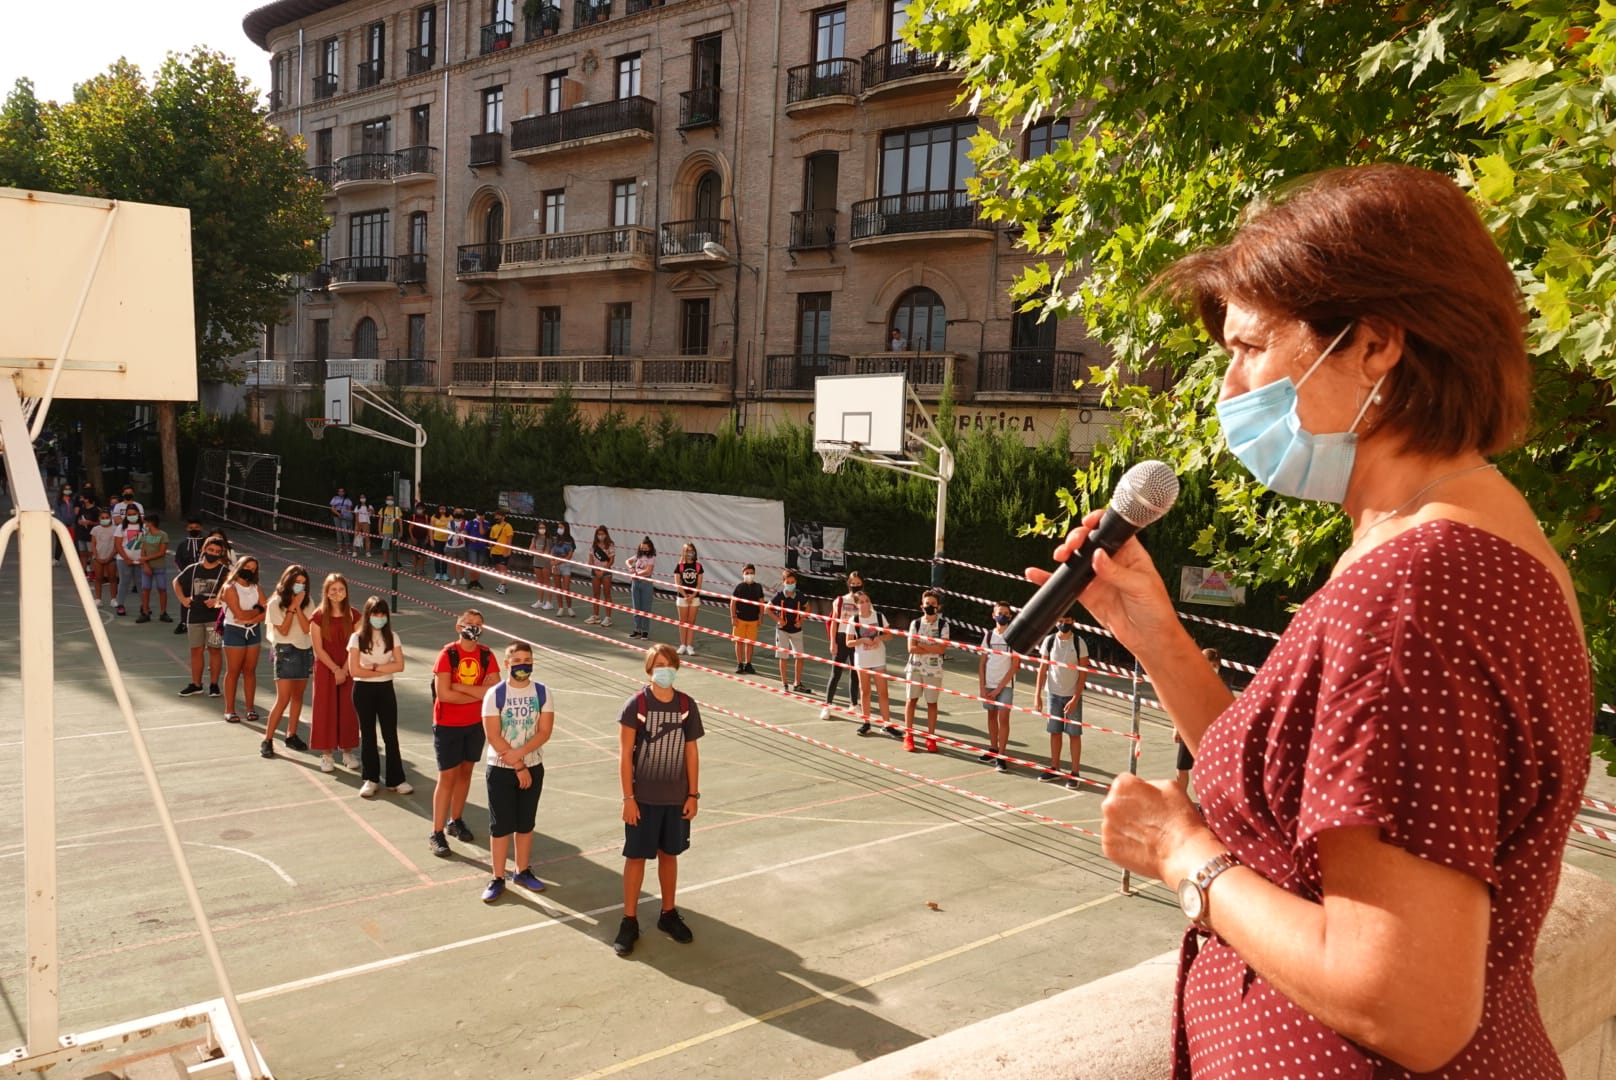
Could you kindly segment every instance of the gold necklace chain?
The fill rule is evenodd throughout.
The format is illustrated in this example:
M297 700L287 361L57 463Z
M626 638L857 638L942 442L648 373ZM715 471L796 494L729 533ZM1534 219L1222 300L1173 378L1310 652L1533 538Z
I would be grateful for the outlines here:
M1435 479L1419 490L1407 500L1391 510L1384 512L1363 528L1354 540L1352 547L1357 547L1375 528L1406 510L1423 496L1439 485L1449 480L1483 470L1497 468L1493 463L1485 463L1478 466L1464 468L1447 473Z

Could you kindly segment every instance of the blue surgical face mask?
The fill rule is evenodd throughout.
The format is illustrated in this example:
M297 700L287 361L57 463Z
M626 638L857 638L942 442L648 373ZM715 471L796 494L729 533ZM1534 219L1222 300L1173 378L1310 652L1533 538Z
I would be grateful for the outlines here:
M1353 468L1358 437L1354 432L1385 379L1384 374L1371 390L1346 432L1317 435L1302 429L1298 414L1298 391L1353 327L1350 323L1317 358L1298 384L1287 376L1217 404L1217 412L1229 450L1245 465L1259 483L1282 495L1337 504L1344 499Z
M370 616L368 621L372 627L379 630L385 627L388 622L388 616Z
M306 587L305 583L299 582L295 582L292 586L292 592L296 595L301 595L306 591Z
M520 681L525 681L530 679L534 665L531 663L514 664L509 667L510 676L513 680Z
M786 595L795 594L797 587L795 583L787 583L782 586L782 590Z
M660 688L667 689L673 686L677 674L676 669L669 667L657 667L651 673L652 681Z

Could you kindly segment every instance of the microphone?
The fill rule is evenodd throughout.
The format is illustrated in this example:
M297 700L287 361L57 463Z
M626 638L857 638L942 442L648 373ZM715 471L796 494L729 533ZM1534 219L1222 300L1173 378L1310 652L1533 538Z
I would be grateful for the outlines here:
M1179 480L1170 466L1160 460L1146 460L1126 470L1113 493L1111 503L1079 549L1057 567L1009 625L1004 636L1010 650L1024 655L1031 654L1059 617L1069 611L1076 598L1094 578L1092 559L1096 549L1113 554L1142 528L1158 520L1171 508L1179 493Z

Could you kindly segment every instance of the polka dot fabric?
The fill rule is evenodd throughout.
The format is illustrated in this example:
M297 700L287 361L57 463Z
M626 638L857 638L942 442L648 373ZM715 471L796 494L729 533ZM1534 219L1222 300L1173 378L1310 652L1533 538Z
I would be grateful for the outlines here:
M1248 866L1288 891L1316 902L1323 898L1315 841L1326 829L1376 825L1385 842L1473 876L1491 886L1492 903L1483 1018L1471 1044L1434 1076L1539 1079L1563 1075L1538 1013L1532 974L1536 939L1555 892L1567 833L1587 777L1594 705L1587 652L1557 582L1537 559L1499 537L1459 522L1433 521L1407 531L1352 564L1302 607L1245 693L1206 732L1197 755L1196 779L1209 827ZM1334 1033L1273 989L1216 936L1189 933L1179 970L1175 1078L1389 1078L1415 1075Z

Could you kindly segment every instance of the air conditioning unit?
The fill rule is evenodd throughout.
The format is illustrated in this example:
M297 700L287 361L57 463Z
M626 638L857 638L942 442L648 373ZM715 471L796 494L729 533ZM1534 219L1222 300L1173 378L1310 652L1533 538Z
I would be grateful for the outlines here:
M479 273L483 268L482 252L467 252L459 254L458 265L458 273L462 274Z

